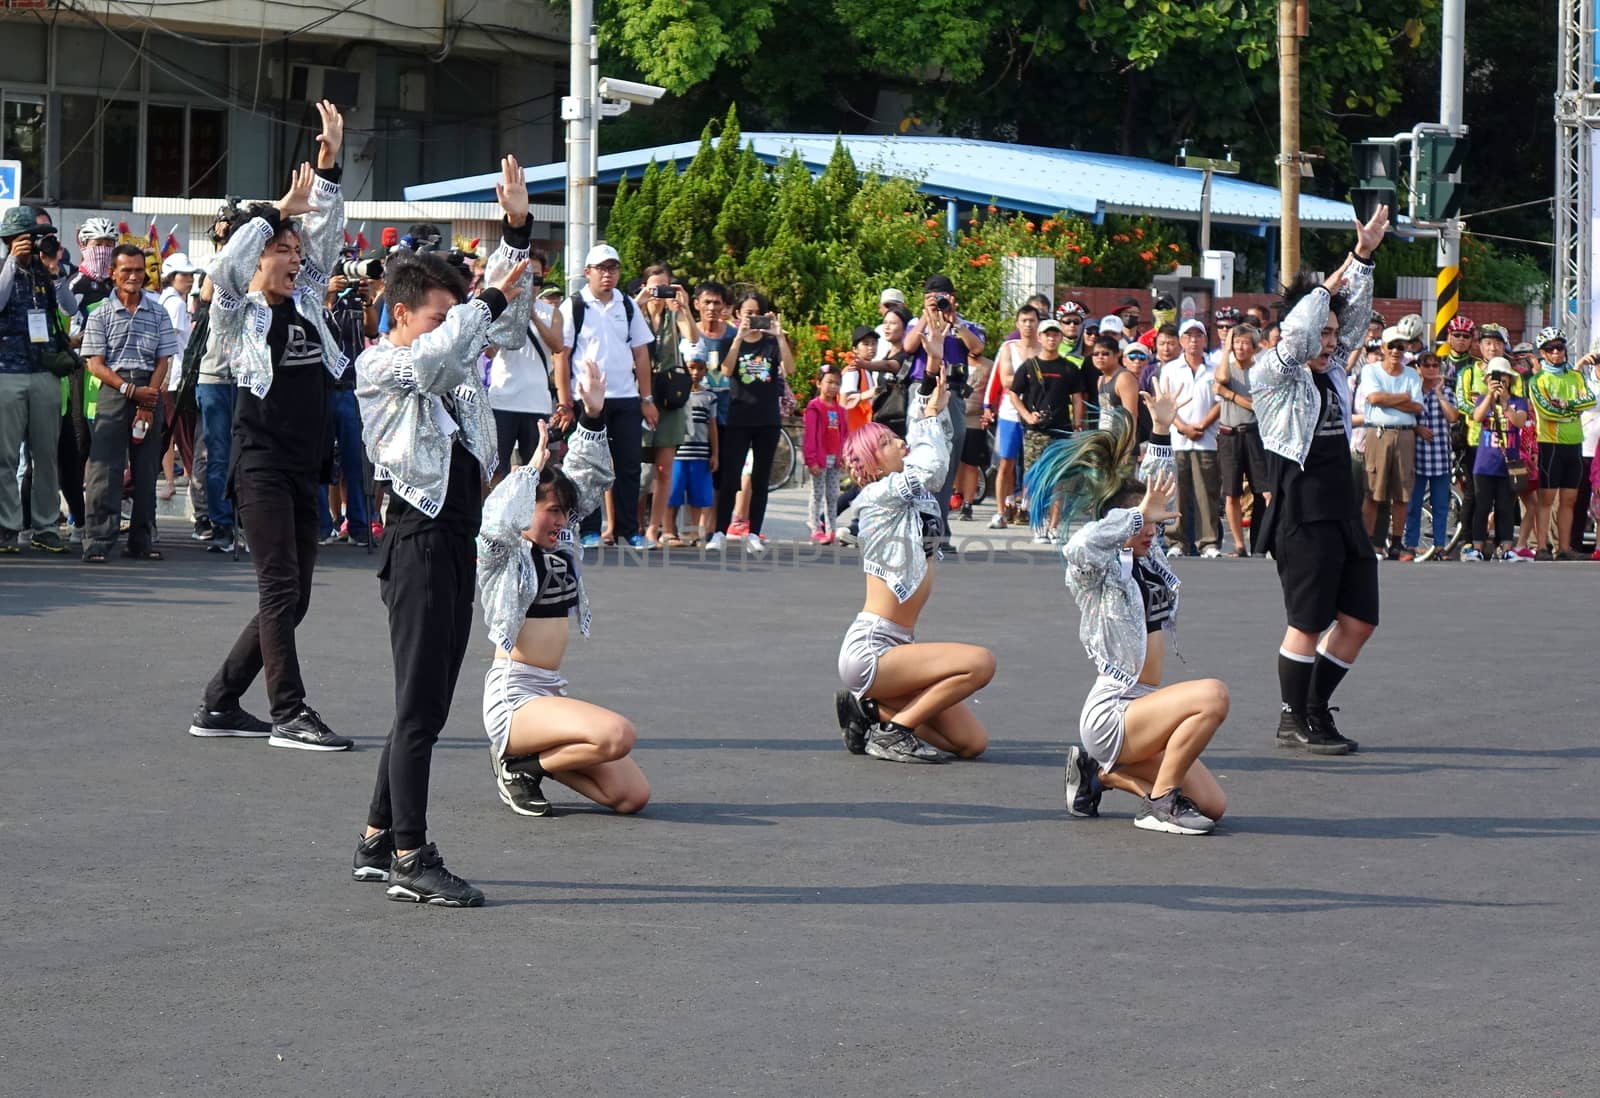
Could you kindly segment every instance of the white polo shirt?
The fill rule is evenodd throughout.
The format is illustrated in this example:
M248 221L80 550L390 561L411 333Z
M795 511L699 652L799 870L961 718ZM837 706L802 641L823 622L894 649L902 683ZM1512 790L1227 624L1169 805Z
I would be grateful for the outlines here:
M1163 365L1159 376L1163 384L1177 387L1176 401L1179 406L1178 417L1186 423L1196 424L1206 417L1218 399L1213 389L1213 367L1209 364L1202 365L1198 371L1192 370L1185 359L1181 356ZM1217 448L1218 425L1214 421L1200 440L1192 439L1173 429L1171 436L1171 447L1174 452L1194 450L1214 452Z
M605 378L607 399L639 398L632 348L652 344L654 337L641 309L635 305L631 327L621 289L613 289L609 303L599 302L586 284L580 292L585 304L583 326L575 348L571 298L564 299L560 307L563 324L563 346L573 351L571 366L573 379L578 377L582 362L591 357L598 362Z

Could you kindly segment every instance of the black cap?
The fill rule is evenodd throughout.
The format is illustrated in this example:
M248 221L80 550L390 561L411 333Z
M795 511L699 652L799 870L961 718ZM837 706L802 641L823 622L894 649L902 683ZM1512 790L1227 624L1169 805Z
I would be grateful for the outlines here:
M941 274L929 275L924 284L924 293L932 293L955 294L955 288L952 281L947 275Z
M1118 313L1130 308L1137 309L1141 308L1140 302L1135 298L1129 297L1124 299L1118 307Z
M878 337L876 330L872 327L867 325L858 325L854 330L852 334L851 343L852 347L866 340L871 340L876 341Z

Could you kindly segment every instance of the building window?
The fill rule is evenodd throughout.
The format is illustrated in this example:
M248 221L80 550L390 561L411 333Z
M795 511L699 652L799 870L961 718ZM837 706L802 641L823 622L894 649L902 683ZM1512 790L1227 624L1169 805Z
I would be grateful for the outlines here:
M140 141L140 104L136 101L118 101L106 102L99 124L101 137L101 197L104 204L129 205L135 194L139 193Z
M45 145L47 132L44 98L6 93L0 103L0 159L12 159L21 162L21 196L39 196L44 194Z
M184 197L221 197L225 190L227 149L226 116L225 111L191 108L189 114L188 161L186 176L188 186Z

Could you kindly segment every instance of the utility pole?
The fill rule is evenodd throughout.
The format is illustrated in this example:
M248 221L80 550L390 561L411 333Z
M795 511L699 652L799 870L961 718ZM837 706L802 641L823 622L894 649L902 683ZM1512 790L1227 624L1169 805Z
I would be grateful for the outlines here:
M1300 39L1306 32L1308 0L1279 0L1278 24L1280 116L1279 159L1281 208L1280 223L1280 280L1286 285L1300 268L1299 211L1301 157L1300 146Z
M1459 132L1463 124L1463 87L1465 0L1444 0L1441 33L1440 122L1452 135ZM1459 303L1461 222L1450 216L1440 228L1437 247L1436 306L1434 317L1434 347L1444 346L1447 326L1457 313Z
M595 129L598 119L591 63L591 42L594 0L571 0L569 67L569 94L562 99L561 114L566 124L566 200L564 272L570 290L581 280L583 261L592 242L587 236L594 222L592 205L595 193L594 158Z

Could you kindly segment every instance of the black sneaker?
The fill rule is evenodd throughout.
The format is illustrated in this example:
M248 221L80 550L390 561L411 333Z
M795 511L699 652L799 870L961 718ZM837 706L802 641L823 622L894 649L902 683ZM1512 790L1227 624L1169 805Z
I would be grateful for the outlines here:
M214 531L209 518L202 517L195 520L191 537L195 542L207 542L212 539Z
M1309 715L1285 709L1281 712L1277 738L1278 747L1302 749L1314 754L1325 755L1342 755L1350 753L1352 749L1351 743L1340 737L1328 735L1326 731L1313 728Z
M492 763L500 798L505 805L518 814L536 817L545 817L555 815L552 806L542 791L542 779L547 775L536 755L501 759L494 755L494 749L491 744Z
M1091 757L1078 744L1068 748L1065 770L1065 785L1066 803L1070 814L1075 817L1086 818L1098 817L1098 807L1105 788L1098 780L1098 768Z
M835 697L837 721L841 730L843 742L848 752L857 755L865 754L868 726L872 724L858 699L849 691L842 690L837 692Z
M214 527L211 537L206 546L208 552L219 553L232 553L234 549L234 533L231 528L223 527Z
M453 874L444 866L435 844L429 843L403 857L396 856L391 865L391 883L385 894L392 900L420 903L449 907L476 907L484 905L484 895L480 890Z
M973 505L969 502L964 502L959 509L959 518L970 522L973 518Z
M268 742L270 746L295 748L306 750L327 752L350 750L354 742L348 738L337 736L311 707L304 704L289 722L273 724Z
M203 738L222 738L227 737L250 738L266 738L272 735L272 725L256 717L239 707L222 711L212 711L204 703L195 711L188 731L190 735Z
M1142 829L1181 835L1196 835L1209 833L1215 826L1215 821L1201 813L1182 793L1180 788L1175 788L1158 798L1143 800L1134 820L1135 827Z
M935 748L919 739L913 731L886 721L877 725L868 733L865 746L865 755L892 762L933 764L945 762L945 756Z
M358 840L353 863L353 876L355 880L385 882L389 881L394 854L392 832L385 830L368 837L363 834Z
M1308 710L1307 719L1312 729L1332 741L1347 745L1349 753L1356 753L1359 747L1358 743L1340 733L1331 714L1339 707L1322 707Z
M52 529L34 531L30 540L31 547L36 550L58 554L62 554L67 551L67 547L56 530Z

